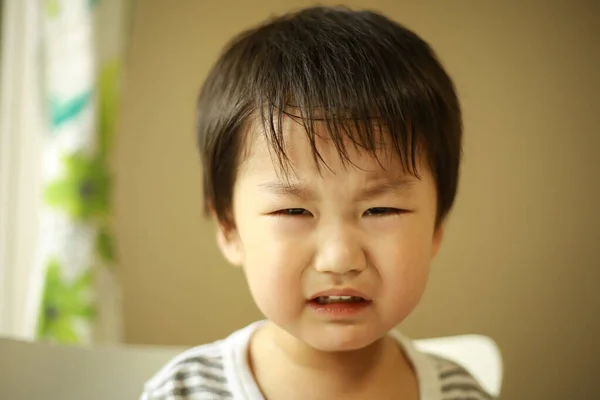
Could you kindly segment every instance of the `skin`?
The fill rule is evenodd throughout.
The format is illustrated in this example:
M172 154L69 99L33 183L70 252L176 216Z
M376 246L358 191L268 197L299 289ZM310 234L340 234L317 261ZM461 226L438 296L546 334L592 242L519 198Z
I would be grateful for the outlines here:
M307 138L300 125L288 121L284 127L286 151L292 166L291 174L284 174L273 159L263 134L257 129L250 129L244 156L238 170L233 195L233 224L219 224L218 243L225 257L233 264L243 268L254 300L268 321L251 339L249 356L254 375L265 396L270 399L362 397L366 396L418 398L417 383L413 370L401 349L387 334L413 311L425 289L431 260L436 255L442 239L443 223L436 224L436 185L429 169L419 162L419 179L404 173L399 160L382 146L376 158L347 143L350 164L344 164L323 126L318 129L317 148L326 164L318 170ZM317 312L308 302L320 291L341 288L358 290L372 301L368 306L354 315L338 317Z

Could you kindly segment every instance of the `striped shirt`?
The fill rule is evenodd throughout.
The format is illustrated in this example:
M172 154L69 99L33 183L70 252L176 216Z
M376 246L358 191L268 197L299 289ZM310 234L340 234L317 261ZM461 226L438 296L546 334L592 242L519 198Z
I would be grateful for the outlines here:
M151 379L146 384L140 400L222 400L226 399L245 400L265 400L251 374L246 355L251 335L262 322L257 322L235 332L225 339L188 350L176 357L164 367ZM439 357L419 352L408 339L396 331L391 331L391 335L398 340L414 367L419 383L420 400L492 400L491 396L485 392L477 382L465 369L450 361Z

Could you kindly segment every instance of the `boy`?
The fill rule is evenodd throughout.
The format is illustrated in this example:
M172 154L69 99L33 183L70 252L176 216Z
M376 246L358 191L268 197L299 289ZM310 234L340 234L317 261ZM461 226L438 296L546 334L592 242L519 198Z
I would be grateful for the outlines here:
M466 371L448 361L417 352L409 340L392 330L414 310L425 288L430 262L441 244L445 220L456 194L461 148L462 124L460 106L451 80L427 44L409 30L376 13L318 7L283 16L238 36L220 57L203 86L198 103L198 135L203 164L206 211L218 221L218 245L229 262L243 268L255 302L266 317L220 341L189 350L172 361L147 384L142 399L428 399L486 399L490 398Z

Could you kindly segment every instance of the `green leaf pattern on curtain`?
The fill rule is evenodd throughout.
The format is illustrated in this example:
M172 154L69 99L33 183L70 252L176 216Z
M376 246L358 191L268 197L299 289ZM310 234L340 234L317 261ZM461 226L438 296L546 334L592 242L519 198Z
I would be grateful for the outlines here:
M110 197L111 177L103 159L98 155L90 157L80 153L73 153L62 156L62 162L64 170L63 175L52 181L45 187L44 198L47 205L64 212L74 219L86 222L94 222L108 215Z
M80 337L75 328L78 323L88 324L95 317L95 309L91 300L92 270L88 269L72 282L68 282L63 276L60 264L55 260L50 260L47 268L43 301L43 309L37 335L41 338L51 338L63 343L80 343Z
M48 124L49 132L43 151L43 201L41 237L43 280L40 308L38 314L37 335L39 339L67 343L88 343L97 340L97 331L103 331L110 341L119 340L118 326L98 328L99 324L120 319L109 313L119 314L118 299L100 313L99 306L104 295L98 288L112 286L112 297L118 298L118 287L114 273L117 256L111 226L112 174L110 168L110 150L115 126L120 75L120 53L113 50L111 57L99 56L94 41L97 34L95 13L106 2L114 4L121 0L45 0L43 17L44 33L43 46L45 81L43 90L48 101ZM103 277L103 282L97 282L98 277Z

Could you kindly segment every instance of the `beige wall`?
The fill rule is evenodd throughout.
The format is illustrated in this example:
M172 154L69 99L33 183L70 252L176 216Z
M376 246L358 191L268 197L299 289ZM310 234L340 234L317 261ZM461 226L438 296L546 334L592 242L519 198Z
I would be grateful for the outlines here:
M600 3L591 1L534 3L457 1L436 3L365 0L348 3L379 9L417 31L434 46L455 79L464 105L466 131L465 156L459 198L448 228L444 247L435 264L429 289L419 308L404 324L405 332L415 337L447 335L475 332L491 335L502 347L507 371L503 399L594 399L600 391L598 375L599 347L600 264L595 254L600 224L600 162L594 160L600 148L600 43ZM191 345L214 340L260 317L251 300L240 271L227 266L215 248L211 223L203 219L199 166L193 134L195 93L224 42L237 32L271 14L306 2L250 1L138 1L121 130L116 149L118 235L121 254L127 341L134 343L177 344Z

